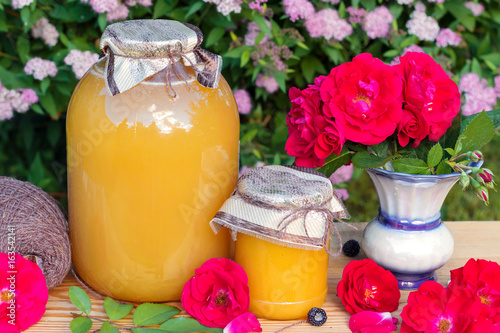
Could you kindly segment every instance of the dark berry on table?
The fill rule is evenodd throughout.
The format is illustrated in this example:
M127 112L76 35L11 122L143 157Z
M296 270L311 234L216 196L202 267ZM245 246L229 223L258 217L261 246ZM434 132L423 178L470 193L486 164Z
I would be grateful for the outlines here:
M316 326L321 326L327 321L327 317L326 313L323 309L314 307L308 312L308 322L313 325Z
M354 257L358 255L360 250L360 246L358 242L356 240L352 239L350 240L348 240L343 246L342 250L345 255L349 257Z

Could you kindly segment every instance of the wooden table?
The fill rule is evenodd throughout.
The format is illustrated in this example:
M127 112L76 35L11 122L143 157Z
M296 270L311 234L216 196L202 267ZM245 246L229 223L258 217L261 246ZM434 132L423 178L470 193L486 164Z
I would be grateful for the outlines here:
M449 271L464 265L469 258L480 258L500 262L500 221L486 221L482 222L452 222L446 223L455 238L455 250L452 258L445 266L438 271L439 282L446 285L449 279ZM290 328L285 332L334 332L338 333L351 332L348 328L349 313L345 310L336 294L336 287L341 277L342 270L351 259L342 255L330 261L329 292L326 302L323 307L328 313L328 321L321 327L314 327L306 323ZM70 303L68 296L68 287L79 284L72 275L68 275L61 285L51 290L46 313L40 321L25 332L34 333L70 332L69 324L72 319L70 312L77 312L76 308ZM343 226L339 226L344 241L353 238L359 240L366 223L355 223L359 230L354 231ZM261 320L263 332L274 332L294 322ZM102 300L92 297L92 315L104 319L106 319L102 304ZM399 316L407 300L409 292L402 292L399 310L393 314L401 320ZM117 323L128 325L132 324L131 315L122 320ZM364 258L363 252L354 259ZM91 330L97 330L100 326L94 325ZM170 304L181 307L179 302Z

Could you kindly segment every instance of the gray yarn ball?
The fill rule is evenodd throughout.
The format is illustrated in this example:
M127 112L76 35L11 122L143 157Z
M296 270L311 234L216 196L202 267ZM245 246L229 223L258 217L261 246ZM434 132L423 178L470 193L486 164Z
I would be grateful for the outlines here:
M8 253L9 247L9 229L14 230L15 242L14 241L15 252L37 263L44 273L48 288L54 287L61 283L71 267L71 251L68 230L68 223L64 215L60 210L58 202L40 188L30 183L7 177L0 177L0 252Z

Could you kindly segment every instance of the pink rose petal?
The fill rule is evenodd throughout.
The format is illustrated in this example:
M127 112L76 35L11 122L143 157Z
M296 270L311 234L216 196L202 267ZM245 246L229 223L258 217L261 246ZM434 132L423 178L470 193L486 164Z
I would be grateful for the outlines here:
M224 328L223 333L237 333L258 332L263 332L259 322L254 313L248 312L241 315L234 319Z
M389 312L385 312L381 313L372 311L364 311L356 314L352 315L349 321L349 326L350 330L354 333L388 333L392 332L397 329L396 325L398 321L398 318L393 318Z

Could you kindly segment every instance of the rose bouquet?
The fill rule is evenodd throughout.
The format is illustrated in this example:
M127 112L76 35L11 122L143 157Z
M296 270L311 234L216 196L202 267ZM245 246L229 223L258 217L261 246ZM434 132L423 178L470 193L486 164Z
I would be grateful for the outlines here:
M470 165L470 161L482 163L483 155L479 150L493 138L496 125L500 125L500 110L485 112L467 117L460 115L460 93L457 85L429 55L423 53L409 52L395 65L388 65L366 53L356 56L353 60L332 69L329 75L317 77L313 84L302 90L291 88L289 92L292 107L287 117L287 122L289 137L285 147L288 154L295 157L295 162L298 166L313 167L328 176L341 166L351 162L358 168L379 168L409 174L430 175L457 172L461 173L460 183L464 188L471 184L480 199L488 203L488 188L494 188L493 173L487 169Z

